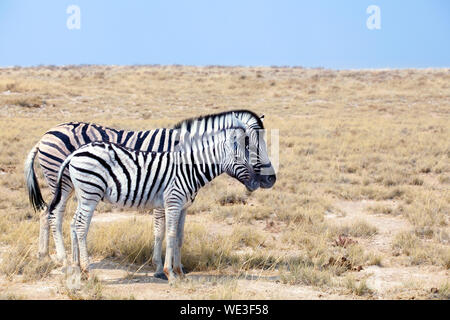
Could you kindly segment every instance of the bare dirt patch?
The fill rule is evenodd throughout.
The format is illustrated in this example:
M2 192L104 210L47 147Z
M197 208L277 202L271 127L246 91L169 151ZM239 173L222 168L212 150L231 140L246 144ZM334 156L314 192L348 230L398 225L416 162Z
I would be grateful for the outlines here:
M367 266L360 272L359 277L367 279L368 286L375 290L377 298L428 298L431 289L448 280L450 272L434 266L423 267L415 266L403 266L401 257L397 257L392 251L392 241L397 234L411 229L412 225L405 219L399 216L391 216L384 214L371 214L367 212L368 206L372 206L381 203L374 201L364 201L340 201L334 204L345 213L345 217L335 217L331 218L338 224L348 224L358 219L362 219L377 228L377 233L367 239L358 239L365 247L369 252L373 252L382 256L382 266ZM414 289L412 293L405 294L405 287L410 287ZM385 201L381 204L394 206L398 205L391 201L387 202Z

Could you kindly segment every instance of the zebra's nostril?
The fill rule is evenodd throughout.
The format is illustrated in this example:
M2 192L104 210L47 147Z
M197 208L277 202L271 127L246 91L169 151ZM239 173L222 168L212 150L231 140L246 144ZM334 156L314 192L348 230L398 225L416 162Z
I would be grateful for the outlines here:
M260 176L261 186L261 187L265 188L269 188L273 186L276 180L276 176L274 175L262 175L264 176Z

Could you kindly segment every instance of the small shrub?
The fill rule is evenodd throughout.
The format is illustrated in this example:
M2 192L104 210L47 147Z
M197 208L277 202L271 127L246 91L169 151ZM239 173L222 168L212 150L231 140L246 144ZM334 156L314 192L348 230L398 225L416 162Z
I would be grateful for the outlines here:
M47 277L56 266L52 260L48 257L41 259L36 259L36 248L33 246L28 246L19 244L18 246L10 248L7 253L3 254L2 262L0 266L0 271L6 275L10 280L16 275L23 275L25 280L39 280Z
M360 296L368 295L373 293L372 289L369 288L365 279L359 280L359 281L355 279L353 275L349 275L345 278L344 282L344 286L348 289L350 293Z
M340 236L366 237L370 237L374 235L378 232L376 227L372 226L366 222L362 220L359 220L349 225L338 226L332 228L332 232Z
M247 202L247 197L242 195L233 194L229 194L229 195L222 196L218 201L222 206L228 205L241 204L246 204Z
M283 283L287 283L293 285L302 285L322 287L331 284L332 279L330 271L326 270L319 270L313 266L300 264L301 265L289 265L289 272L283 272L281 275L281 279Z

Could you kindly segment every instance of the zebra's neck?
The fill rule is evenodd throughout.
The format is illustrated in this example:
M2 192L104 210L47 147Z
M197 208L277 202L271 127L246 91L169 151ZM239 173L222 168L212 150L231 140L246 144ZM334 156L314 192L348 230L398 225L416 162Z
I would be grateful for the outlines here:
M186 171L186 180L191 190L195 193L202 187L224 172L223 167L225 156L225 150L224 146L225 140L225 132L210 137L206 139L195 139L182 150L184 151L178 152L177 163L180 170Z

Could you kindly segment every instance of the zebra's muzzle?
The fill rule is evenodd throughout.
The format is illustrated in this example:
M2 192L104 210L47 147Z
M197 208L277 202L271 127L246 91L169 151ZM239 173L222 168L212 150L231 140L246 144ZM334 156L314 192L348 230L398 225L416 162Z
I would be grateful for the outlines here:
M260 171L257 175L257 177L260 183L260 187L263 188L270 188L275 184L276 180L276 175L273 167L271 163L269 161L269 163L261 165L260 170Z
M259 177L260 187L263 188L270 188L275 184L276 180L276 175L274 174L272 175L260 175Z
M253 192L254 191L260 187L260 183L256 177L255 177L251 179L246 183L245 184L246 187L249 192Z

